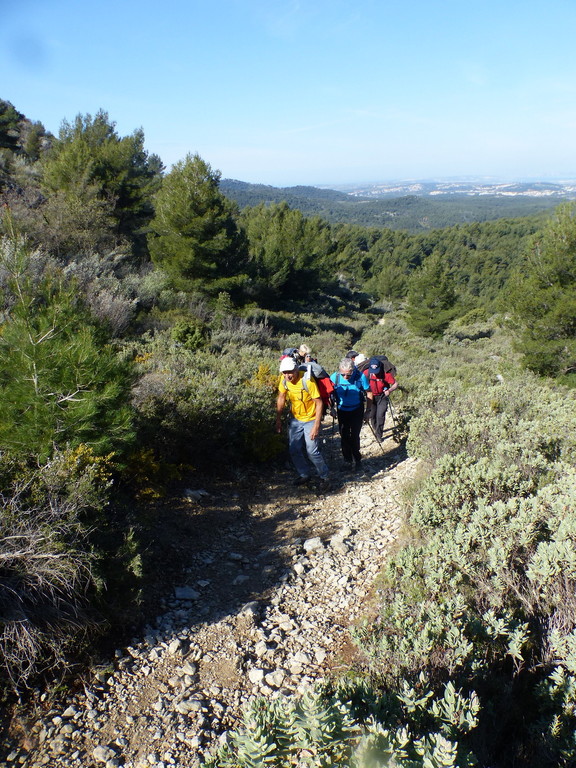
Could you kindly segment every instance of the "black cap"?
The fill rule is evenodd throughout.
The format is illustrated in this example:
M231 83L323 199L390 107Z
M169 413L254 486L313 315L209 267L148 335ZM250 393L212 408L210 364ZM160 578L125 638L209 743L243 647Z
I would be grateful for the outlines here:
M346 357L352 359L358 356L359 353L352 349L347 352Z

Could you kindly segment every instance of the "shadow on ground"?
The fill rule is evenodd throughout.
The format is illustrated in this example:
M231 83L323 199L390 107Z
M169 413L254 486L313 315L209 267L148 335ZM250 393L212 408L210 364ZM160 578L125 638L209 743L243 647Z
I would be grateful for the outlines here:
M292 570L294 548L307 539L316 536L327 538L334 533L329 522L319 531L316 512L328 504L334 508L350 504L349 488L360 482L364 488L406 459L405 447L387 439L380 447L363 427L363 474L339 472L342 461L338 432L327 422L321 431L322 449L332 473L332 488L321 494L313 483L303 487L294 487L295 474L286 455L278 464L230 472L228 477L209 480L191 476L168 497L134 510L134 519L140 521L142 535L146 533L146 546L142 563L144 579L143 604L130 619L114 628L99 649L94 664L109 665L116 649L139 642L148 635L169 638L200 625L210 625L239 614L246 605L255 602L264 605L278 586L288 579ZM13 717L11 733L5 731L0 741L0 752L8 753L16 743L24 744L24 736L16 732L15 725L27 722L27 717ZM328 514L325 519L337 520L339 516ZM225 632L219 635L218 642L224 642Z
M292 560L290 550L301 541L314 536L329 536L333 532L314 530L307 513L325 503L338 503L338 497L350 483L367 480L395 467L407 457L405 447L387 439L379 446L364 426L363 437L366 456L361 474L339 472L342 461L338 431L326 422L321 433L322 451L330 467L332 479L330 491L320 492L315 481L304 487L294 487L295 476L287 456L276 464L230 472L229 478L201 483L199 478L191 477L169 498L157 503L148 513L147 527L153 533L144 563L148 594L142 624L152 628L160 615L165 628L167 615L173 632L202 623L212 623L239 612L249 602L266 600L267 595L288 577ZM135 635L142 627L130 629Z

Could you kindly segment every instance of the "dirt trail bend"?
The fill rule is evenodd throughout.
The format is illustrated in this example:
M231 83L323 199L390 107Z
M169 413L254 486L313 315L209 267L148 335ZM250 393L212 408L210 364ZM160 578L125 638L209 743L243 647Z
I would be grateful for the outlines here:
M267 478L257 474L235 478L228 487L188 489L181 502L182 530L173 530L172 550L186 559L185 579L166 597L157 619L88 680L83 691L23 727L4 765L29 767L84 768L94 766L137 768L193 767L238 721L240 709L251 697L300 693L344 663L352 648L348 628L364 614L368 595L402 524L398 489L415 473L417 464L389 439L377 446L367 425L362 428L364 474L340 472L339 438L324 426L324 451L333 472L334 487L326 493L318 494L313 485L298 489L291 484L295 475L287 468Z

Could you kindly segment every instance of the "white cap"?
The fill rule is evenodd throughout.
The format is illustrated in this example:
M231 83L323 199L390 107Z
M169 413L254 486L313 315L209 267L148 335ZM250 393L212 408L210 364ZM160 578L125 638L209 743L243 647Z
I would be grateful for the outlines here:
M290 372L298 368L297 363L292 357L287 356L283 358L280 362L280 367L279 369L281 373Z
M360 353L355 357L354 362L356 366L357 366L364 362L368 359L364 354Z

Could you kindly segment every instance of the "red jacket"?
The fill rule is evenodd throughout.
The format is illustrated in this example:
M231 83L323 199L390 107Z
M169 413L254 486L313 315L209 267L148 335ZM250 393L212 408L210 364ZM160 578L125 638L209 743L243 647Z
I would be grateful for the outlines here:
M370 373L367 368L362 374L367 378L372 393L376 396L383 394L384 390L389 389L392 385L396 383L395 379L392 374L388 372L384 373L382 377Z

